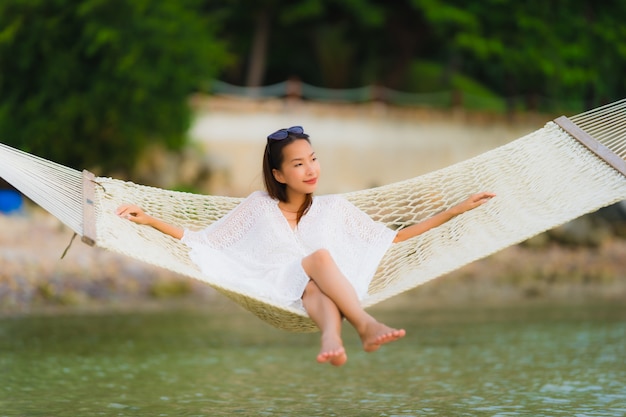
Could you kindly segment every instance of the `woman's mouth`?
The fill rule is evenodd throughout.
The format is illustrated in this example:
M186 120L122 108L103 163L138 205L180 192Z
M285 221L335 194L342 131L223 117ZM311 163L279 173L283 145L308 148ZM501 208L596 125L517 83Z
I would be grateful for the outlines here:
M317 178L314 178L309 180L303 181L307 184L312 185L316 184L317 180Z

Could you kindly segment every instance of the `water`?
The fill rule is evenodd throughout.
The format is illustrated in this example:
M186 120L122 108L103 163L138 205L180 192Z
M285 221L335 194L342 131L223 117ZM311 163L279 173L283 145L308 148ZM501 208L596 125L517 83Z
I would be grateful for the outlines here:
M0 416L425 416L626 416L626 306L616 304L550 307L527 306L492 309L462 309L377 311L384 319L409 331L405 339L369 355L360 351L355 333L347 329L344 336L350 358L346 366L338 369L315 363L318 343L317 334L291 334L274 329L235 307L220 304L202 309L177 309L161 311L49 316L0 319Z

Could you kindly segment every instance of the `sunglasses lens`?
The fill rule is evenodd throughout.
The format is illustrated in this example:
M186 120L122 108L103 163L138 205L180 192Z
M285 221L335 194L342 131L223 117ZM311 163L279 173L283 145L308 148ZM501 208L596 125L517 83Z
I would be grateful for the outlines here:
M289 134L302 134L304 131L302 127L300 126L294 126L287 129L281 129L275 132L268 136L268 139L275 140L282 140L288 137Z
M277 140L281 140L285 139L288 135L288 134L287 130L283 129L280 130L275 132L268 136L268 139Z

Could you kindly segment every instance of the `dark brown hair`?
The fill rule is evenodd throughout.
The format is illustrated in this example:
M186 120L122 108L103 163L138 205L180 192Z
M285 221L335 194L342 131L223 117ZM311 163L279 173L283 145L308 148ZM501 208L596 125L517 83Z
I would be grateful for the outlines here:
M273 171L275 169L280 170L284 160L283 149L288 145L297 140L305 140L310 143L309 135L303 132L298 134L290 133L285 139L279 140L268 139L265 149L263 160L263 177L266 190L269 196L282 202L287 202L286 184L278 182L274 176ZM298 223L302 217L308 210L312 202L312 194L307 194L304 202L298 210L296 219Z

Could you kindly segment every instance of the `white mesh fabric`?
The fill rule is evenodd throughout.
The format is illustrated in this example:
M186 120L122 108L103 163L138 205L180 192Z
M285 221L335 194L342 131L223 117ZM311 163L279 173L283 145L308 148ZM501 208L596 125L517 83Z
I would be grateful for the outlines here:
M520 139L471 159L416 178L376 188L345 194L347 198L373 218L394 228L402 228L428 217L459 202L472 193L483 190L493 191L498 195L488 203L420 236L392 246L383 259L363 304L367 307L440 276L457 268L580 216L626 198L626 181L624 177L590 152L551 121L543 128ZM100 178L103 188L99 187L98 240L99 245L207 282L215 285L190 262L184 244L148 228L137 226L114 215L115 208L121 203L133 202L167 221L187 228L198 229L220 218L234 207L241 199L178 193ZM217 284L220 290L274 325L290 330L313 330L313 324L298 310L245 296L242 300L239 295Z
M363 304L369 306L435 278L471 262L585 214L626 198L626 179L551 122L542 129L515 141L466 161L420 177L380 188L352 193L346 196L373 217L386 223L403 227L425 218L462 200L472 193L481 190L496 192L497 196L488 203L420 236L392 247L382 262L377 275L370 288L370 296Z
M543 129L471 159L419 177L381 187L344 194L346 198L373 218L395 229L408 226L455 204L475 192L483 190L496 192L497 196L486 204L420 236L392 246L381 262L363 303L367 307L440 276L457 268L580 216L626 198L626 178L551 121ZM243 199L218 196L207 196L163 190L108 178L97 178L95 187L96 243L100 246L208 283L272 325L291 331L313 331L316 327L301 310L276 304L261 297L244 294L214 281L190 261L185 244L148 227L138 226L115 215L115 209L122 203L136 203L150 213L168 222L196 231L221 218ZM83 232L83 213L82 178L79 172L0 144L0 175L79 234ZM626 104L622 102L616 107L603 108L571 118L592 132L621 159L626 156Z

